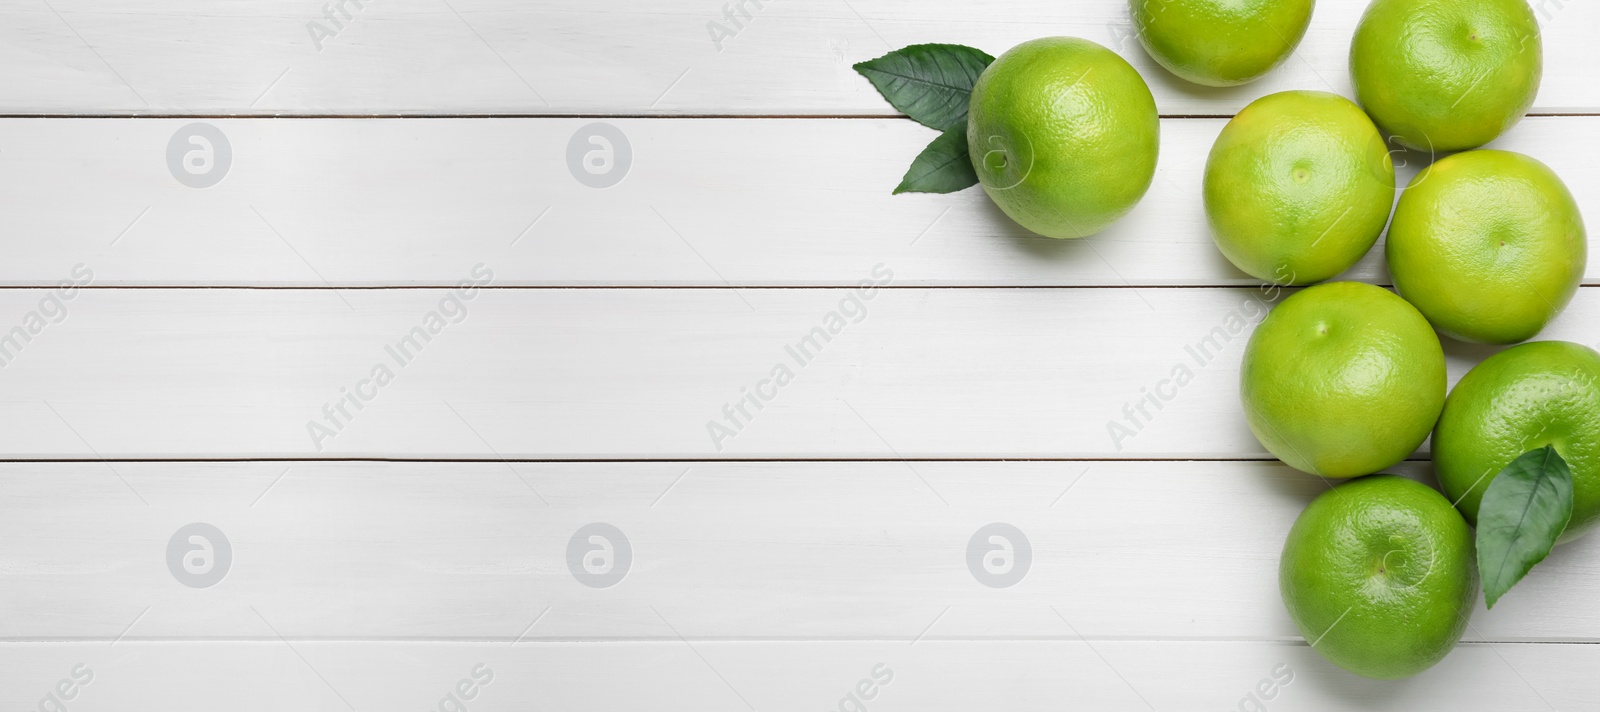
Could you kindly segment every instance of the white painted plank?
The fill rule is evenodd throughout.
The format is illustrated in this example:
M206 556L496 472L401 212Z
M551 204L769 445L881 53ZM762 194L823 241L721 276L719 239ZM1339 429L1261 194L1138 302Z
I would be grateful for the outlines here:
M1370 681L1336 670L1303 644L1138 642L848 643L664 642L623 644L533 643L517 645L288 642L254 643L11 644L0 647L8 678L0 702L12 709L35 709L63 678L74 699L64 705L73 710L231 709L246 712L285 710L483 709L782 711L792 710L1067 709L1124 710L1265 709L1451 712L1464 709L1520 711L1593 710L1600 687L1591 671L1600 663L1600 645L1461 645L1437 667L1406 681ZM71 681L72 674L91 678L85 686ZM458 688L471 699L449 697Z
M733 37L715 44L708 25L723 18L724 2L637 0L600 6L575 0L526 3L513 0L384 0L348 5L350 19L324 20L322 2L263 3L207 0L10 0L0 8L0 110L9 113L421 113L884 114L892 111L850 65L911 43L962 42L997 54L1029 38L1054 35L1082 36L1116 49L1144 73L1164 114L1231 114L1257 96L1290 88L1328 89L1348 95L1347 47L1365 0L1321 0L1297 54L1267 78L1244 87L1219 91L1186 84L1154 65L1130 34L1125 0L1020 0L999 6L955 1L871 0L745 3L752 16ZM1535 0L1545 39L1545 75L1535 112L1591 111L1600 108L1600 89L1589 74L1600 56L1590 34L1600 20L1600 6L1572 0ZM311 34L314 21L337 34L318 41Z
M1237 366L1251 322L1265 312L1258 289L876 289L867 301L846 289L478 290L464 303L443 290L78 290L58 325L40 317L60 313L50 292L4 289L0 303L9 325L38 310L42 331L4 368L0 455L25 458L309 456L582 458L1219 457L1266 456L1246 427L1237 402ZM1587 287L1541 337L1592 343L1600 314L1600 290ZM389 351L415 330L433 324L440 332L402 361ZM1456 378L1490 350L1451 344L1450 371ZM760 410L738 403L757 390L769 397ZM366 402L361 409L338 403L358 387Z
M631 144L632 160L622 183L600 191L579 183L566 159L567 142L591 120L213 120L233 154L220 184L197 190L176 180L165 149L189 120L32 120L0 120L0 192L8 197L0 228L8 237L0 284L51 285L84 263L100 285L448 285L463 277L478 262L491 264L500 285L853 285L880 262L892 265L899 285L1252 285L1217 252L1205 223L1201 187L1205 158L1223 120L1165 120L1161 164L1150 192L1132 215L1090 240L1058 241L1029 235L1000 213L978 188L947 196L889 194L905 168L934 132L903 120L609 120ZM1600 144L1588 139L1600 128L1600 117L1530 118L1495 145L1544 159L1564 178L1590 217L1600 216ZM1349 276L1386 283L1380 244ZM1421 158L1400 154L1402 182L1415 173ZM1600 249L1591 254L1590 281L1600 284Z
M1058 612L1090 640L1298 639L1277 594L1277 562L1283 538L1305 504L1328 487L1319 479L1267 462L571 463L37 463L0 465L0 538L9 543L0 564L0 640L269 638L257 610L283 635L300 639L426 638L501 641L631 639L946 640L1062 638ZM1585 540L1561 547L1492 612L1477 604L1467 640L1598 641L1600 625L1588 594L1600 583L1600 542ZM995 521L1013 526L1018 579L1005 587L969 568L974 533ZM599 580L565 558L574 537L585 553L601 548L577 534L594 521L612 525L618 581L599 589L582 582ZM213 526L214 581L172 567L167 547L196 521ZM1397 471L1427 478L1425 463L1408 463Z

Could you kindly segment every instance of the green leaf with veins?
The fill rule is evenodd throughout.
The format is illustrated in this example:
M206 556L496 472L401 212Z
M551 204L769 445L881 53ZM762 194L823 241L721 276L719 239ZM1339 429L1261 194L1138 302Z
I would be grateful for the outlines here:
M962 124L946 130L933 140L916 158L893 193L898 194L906 192L943 193L955 192L977 184L978 179L969 158L966 126Z
M1491 480L1479 507L1476 537L1478 562L1487 604L1490 608L1535 565L1546 558L1571 518L1573 503L1573 486L1569 466L1551 445L1519 456Z
M922 124L941 131L965 124L971 90L984 69L995 59L991 56L971 47L949 44L918 44L893 51L881 57L855 64L853 68L867 78L894 108Z

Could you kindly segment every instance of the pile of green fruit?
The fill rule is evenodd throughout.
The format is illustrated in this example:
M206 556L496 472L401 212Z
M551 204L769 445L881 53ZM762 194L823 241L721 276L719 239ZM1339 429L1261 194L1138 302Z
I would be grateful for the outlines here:
M1357 102L1323 91L1286 91L1259 98L1227 122L1210 151L1204 178L1204 209L1217 247L1239 270L1275 285L1311 285L1280 302L1251 335L1240 371L1244 416L1261 445L1291 467L1325 478L1353 478L1313 500L1292 527L1280 561L1279 584L1289 614L1314 649L1344 669L1377 679L1413 676L1441 660L1462 637L1482 583L1490 608L1559 542L1579 537L1600 522L1600 352L1560 341L1522 343L1483 360L1450 391L1440 335L1474 343L1513 345L1536 336L1572 300L1587 267L1587 240L1577 204L1559 177L1534 157L1479 148L1516 124L1534 101L1543 68L1538 24L1525 0L1372 0L1350 43L1350 71ZM1043 236L1071 239L1096 234L1129 212L1146 193L1156 169L1160 128L1155 102L1141 75L1118 54L1076 37L1024 42L998 58L957 45L914 45L856 66L898 110L942 133L916 158L896 192L951 192L977 184L1015 222ZM1179 78L1211 86L1238 85L1260 77L1289 58L1311 21L1314 0L1129 0L1132 21L1145 51ZM1397 292L1358 282L1329 282L1367 254L1387 227L1386 259ZM1434 473L1445 494L1414 480L1379 473L1412 455L1431 434ZM1396 177L1391 142L1436 158L1395 199Z

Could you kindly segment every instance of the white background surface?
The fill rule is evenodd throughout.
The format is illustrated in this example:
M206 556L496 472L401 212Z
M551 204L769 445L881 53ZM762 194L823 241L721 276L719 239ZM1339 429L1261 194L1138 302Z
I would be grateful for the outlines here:
M1277 551L1294 516L1327 485L1270 460L1237 412L1237 365L1249 327L1271 301L1213 249L1198 198L1205 153L1228 116L1259 95L1296 87L1350 93L1345 59L1360 0L1322 0L1297 55L1261 82L1225 91L1185 86L1141 53L1118 1L770 0L719 50L705 26L723 15L716 2L370 0L318 47L306 29L324 10L315 2L5 0L0 14L0 331L42 315L49 324L0 368L0 709L36 709L77 668L94 674L64 706L72 710L432 710L480 664L495 677L461 705L470 710L834 710L874 669L893 671L864 709L1234 710L1276 671L1294 678L1260 703L1270 710L1600 710L1600 544L1566 544L1490 613L1479 602L1463 644L1436 668L1405 682L1364 681L1326 664L1299 636L1277 598ZM1027 236L974 189L946 196L888 194L931 131L897 116L849 65L913 42L963 42L992 52L1052 33L1087 37L1117 50L1145 74L1163 115L1161 162L1151 191L1130 217L1094 239L1060 242ZM1599 7L1570 0L1541 1L1547 73L1532 115L1493 145L1529 153L1556 168L1590 216L1600 215ZM567 564L568 539L591 521L615 525L632 545L627 576L609 589L582 586ZM566 162L568 140L597 120L620 129L633 153L626 177L603 191L581 185ZM1033 556L1025 578L1007 589L983 586L967 566L968 539L992 521L1023 531ZM180 184L167 164L168 140L198 120L221 131L233 154L224 179L205 190ZM190 589L168 569L168 539L192 521L221 529L233 558L220 584ZM494 275L410 363L396 367L385 353L480 265ZM784 362L796 375L735 437L716 442L705 426ZM330 439L315 441L306 426L384 362L396 375ZM1600 267L1544 336L1598 345ZM841 307L854 318L802 368L784 352ZM1107 432L1147 391L1175 393L1125 438ZM1453 380L1493 350L1446 342ZM1386 285L1380 246L1346 277ZM840 305L874 271L894 276L859 307ZM1429 481L1425 449L1398 471ZM1161 384L1182 364L1195 378L1176 392ZM76 268L90 285L52 303ZM1403 180L1428 158L1401 154Z

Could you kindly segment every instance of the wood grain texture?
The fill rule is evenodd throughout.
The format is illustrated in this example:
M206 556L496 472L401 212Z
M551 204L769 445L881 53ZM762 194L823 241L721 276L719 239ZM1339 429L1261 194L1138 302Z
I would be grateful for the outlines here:
M1364 0L1322 0L1300 50L1262 82L1225 91L1186 86L1155 66L1132 38L1123 0L960 2L746 0L737 24L717 1L364 0L327 19L323 3L234 0L0 0L0 115L0 162L0 433L0 597L0 706L7 709L456 710L534 709L859 710L1004 709L1597 710L1600 556L1593 540L1563 545L1491 613L1476 605L1467 640L1439 666L1407 682L1366 681L1333 668L1300 638L1277 600L1277 551L1294 516L1328 485L1268 459L1238 415L1236 372L1247 331L1273 301L1213 249L1199 200L1204 157L1226 118L1257 96L1291 88L1350 93L1345 53ZM948 196L888 195L931 132L899 118L849 65L911 42L963 42L997 54L1023 40L1056 33L1086 37L1116 49L1144 74L1164 115L1162 161L1149 196L1129 217L1095 240L1056 242L1025 235L975 190ZM1533 0L1544 30L1546 72L1534 113L1495 144L1549 162L1593 216L1600 185L1594 3ZM174 535L190 523L212 524L228 538L229 572L211 588L188 588L170 568ZM998 521L1024 532L1032 560L1011 588L985 587L967 562L976 531ZM616 586L585 587L568 559L575 535L597 521L625 533L632 559ZM587 188L568 151L598 121L627 141L628 173L609 189ZM227 173L203 190L171 165L195 121L226 141ZM1594 344L1600 289L1587 288L1544 336ZM1448 345L1452 380L1494 349ZM783 366L793 376L758 408L745 397ZM1346 277L1385 284L1380 246ZM867 700L847 697L877 670L894 671ZM495 676L469 699L448 695L485 669ZM1428 158L1400 154L1404 181ZM1395 469L1427 481L1424 458ZM506 288L448 293L460 280ZM714 21L736 24L737 34L713 41ZM66 699L60 681L93 674ZM864 278L892 288L851 296ZM1293 675L1264 700L1263 680ZM365 118L271 120L282 114ZM77 116L173 115L132 121Z
M1055 708L1108 710L1289 709L1329 712L1354 709L1394 712L1454 712L1465 709L1524 711L1596 709L1590 678L1600 659L1600 645L1463 644L1432 670L1406 681L1369 681L1332 668L1305 645L1247 642L905 642L783 644L758 642L553 643L493 644L274 642L258 643L16 644L0 646L8 677L0 701L12 709L32 709L63 678L92 673L90 684L73 687L72 709L207 709L225 700L228 708L245 712L291 709L323 710L688 709L716 711L899 710L1009 708ZM473 699L443 702L473 672L492 680L466 687ZM876 670L887 683L856 687ZM1243 702L1259 689L1270 691L1269 701ZM858 688L873 697L845 701ZM1288 684L1270 685L1275 670Z
M1200 190L1206 157L1225 120L1165 120L1160 167L1148 194L1130 216L1093 239L1059 241L1030 235L1001 214L977 187L952 195L890 195L902 172L934 132L904 120L606 120L625 134L634 158L621 183L600 191L579 183L566 159L567 145L588 119L336 120L211 120L233 150L225 177L214 188L192 189L176 180L164 154L169 141L192 122L185 120L0 120L0 191L11 198L0 222L8 240L0 284L51 286L80 262L92 268L99 285L220 285L361 286L454 284L477 262L491 263L500 285L614 286L853 285L880 262L894 266L898 286L1082 285L1255 285L1217 252L1206 225ZM1587 138L1600 129L1600 117L1529 118L1493 145L1543 159L1566 181L1587 214L1600 216L1600 146ZM1380 243L1347 277L1387 283ZM1404 183L1427 157L1396 153ZM1588 280L1600 285L1600 251L1593 251Z
M1277 565L1283 538L1303 507L1329 484L1274 462L562 463L125 463L12 463L0 467L1 536L10 543L2 562L0 640L274 639L255 611L267 616L278 633L296 639L462 639L500 642L586 640L1017 640L1301 640L1278 600ZM1562 546L1492 612L1476 604L1468 641L1600 641L1600 622L1586 595L1600 582L1600 543L1586 540ZM221 581L205 589L181 586L167 559L167 542L192 521L220 529L232 558ZM605 522L623 533L612 549L632 551L619 583L589 588L566 558L569 543L590 522ZM1023 534L1011 547L1032 552L1013 586L988 587L967 562L974 534L993 521L1010 524ZM1430 468L1418 461L1395 470L1427 480Z
M1118 51L1143 73L1165 114L1231 114L1254 98L1284 89L1313 88L1351 95L1347 68L1348 46L1365 0L1324 0L1317 5L1310 29L1293 57L1261 81L1223 91L1188 85L1165 72L1146 56L1130 31L1125 0L1019 0L1001 4L886 0L737 2L750 18L725 19L723 2L637 0L600 6L575 0L526 3L513 0L370 0L328 20L321 2L256 3L245 0L53 0L49 4L13 0L0 7L0 110L7 113L362 114L431 113L736 114L885 114L893 111L850 66L910 43L961 42L997 54L1027 39L1053 35L1082 36ZM1600 110L1600 90L1589 75L1600 54L1589 35L1600 20L1600 6L1575 0L1536 0L1545 44L1545 74L1534 112L1567 112ZM714 42L713 21L737 33ZM312 22L334 35L313 38Z
M476 290L464 301L456 290L77 290L71 301L55 302L57 291L4 290L0 311L41 329L20 351L7 346L0 454L13 458L240 457L583 458L1154 458L1266 457L1238 411L1237 369L1251 325L1268 307L1256 289L882 289L870 290ZM1600 290L1586 287L1540 338L1593 342ZM1493 350L1450 343L1448 358L1453 379Z

